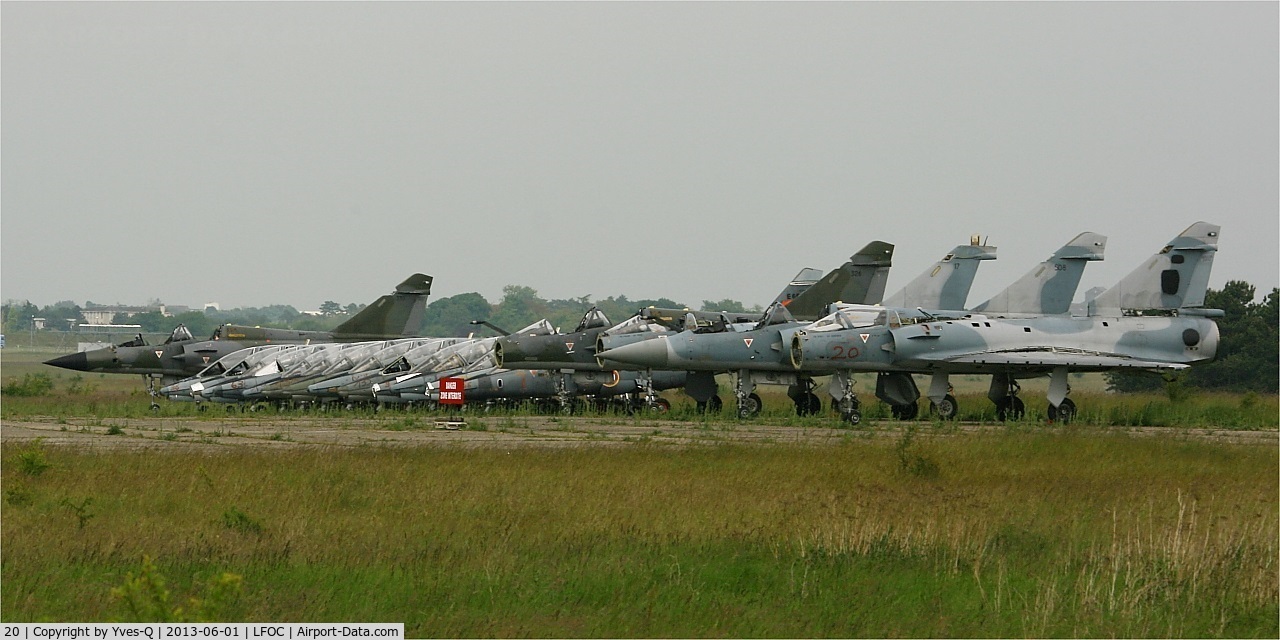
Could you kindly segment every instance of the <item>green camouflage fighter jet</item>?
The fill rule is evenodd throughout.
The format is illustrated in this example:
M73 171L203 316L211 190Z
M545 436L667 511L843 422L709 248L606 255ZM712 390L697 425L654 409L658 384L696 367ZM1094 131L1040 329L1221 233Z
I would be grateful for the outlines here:
M208 340L197 340L180 324L163 344L149 345L139 336L133 340L106 348L66 355L49 360L45 364L78 371L108 373L140 374L146 377L149 391L153 391L157 379L167 384L195 375L208 365L235 351L263 344L305 344L331 342L350 342L409 337L420 327L433 278L427 275L414 274L398 285L393 293L383 296L331 331L303 331L225 324L218 327Z

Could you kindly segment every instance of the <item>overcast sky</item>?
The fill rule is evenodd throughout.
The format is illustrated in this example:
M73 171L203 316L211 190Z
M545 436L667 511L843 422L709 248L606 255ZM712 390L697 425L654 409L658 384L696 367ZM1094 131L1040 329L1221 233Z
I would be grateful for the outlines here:
M871 239L897 244L890 293L975 232L999 248L999 259L980 268L969 304L989 298L1082 230L1108 235L1107 261L1089 265L1080 289L1113 284L1189 224L1202 219L1224 226L1210 286L1241 278L1268 292L1280 279L1280 49L1278 3L292 3L30 3L0 2L0 285L4 299L139 304L156 297L170 304L317 308L322 301L370 302L414 271L435 275L434 298L475 291L496 303L508 283L534 287L544 298L667 297L695 306L707 298L766 304L801 267L833 268Z

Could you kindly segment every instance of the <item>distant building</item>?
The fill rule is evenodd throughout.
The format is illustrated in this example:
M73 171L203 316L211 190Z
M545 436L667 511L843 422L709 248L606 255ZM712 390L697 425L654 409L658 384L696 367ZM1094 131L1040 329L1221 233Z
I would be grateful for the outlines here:
M86 324L111 324L115 317L120 314L130 317L143 313L159 312L163 317L171 317L176 313L183 313L190 310L189 307L178 305L169 306L165 305L142 306L103 305L87 303L81 310Z

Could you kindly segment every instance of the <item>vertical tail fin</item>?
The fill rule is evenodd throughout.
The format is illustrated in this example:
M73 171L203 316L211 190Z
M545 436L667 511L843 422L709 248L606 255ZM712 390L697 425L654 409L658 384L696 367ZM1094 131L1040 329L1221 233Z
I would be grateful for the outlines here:
M1077 236L1010 286L972 310L990 314L1011 313L1040 314L1067 314L1088 261L1103 260L1107 237L1087 231Z
M341 340L372 340L412 336L419 330L429 295L433 278L423 274L414 274L397 286L392 294L382 296L333 330L334 338Z
M789 301L782 301L791 315L800 320L813 320L825 315L825 307L834 302L844 302L862 304L875 304L882 299L895 245L879 241L873 241L861 249L842 265L817 281Z
M885 301L883 305L894 307L957 310L963 309L979 265L981 261L996 258L996 248L981 243L975 234L969 245L958 246L903 288Z
M773 302L787 304L794 298L820 280L824 274L820 269L810 267L806 267L799 272L778 295Z
M1119 315L1125 310L1170 310L1203 305L1213 260L1217 248L1220 226L1203 222L1198 222L1190 226L1118 283L1092 300L1089 305L1089 315Z

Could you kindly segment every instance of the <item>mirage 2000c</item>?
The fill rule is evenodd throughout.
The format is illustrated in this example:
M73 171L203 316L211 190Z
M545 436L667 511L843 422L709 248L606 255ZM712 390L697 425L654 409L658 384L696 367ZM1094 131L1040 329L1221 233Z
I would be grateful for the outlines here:
M745 417L754 415L762 409L760 397L753 392L757 383L786 385L798 415L809 415L820 410L821 402L813 392L814 384L811 376L780 367L758 364L776 360L785 343L780 337L804 326L790 311L795 306L775 302L757 322L729 331L704 325L691 316L685 319L683 332L676 333L668 328L635 323L620 325L599 336L596 352L603 366L621 369L686 370L690 372L685 391L697 401L700 410L706 402L709 409L718 410L720 402L713 394L716 389L714 375L719 372L736 373L735 395L739 414ZM931 307L963 304L981 262L995 258L995 248L983 245L975 235L968 245L957 246L890 298L898 303ZM876 276L876 285L855 296L823 300L822 314L831 303L877 304L882 299L887 268ZM692 358L667 358L668 347L684 336L694 336L701 351ZM744 356L749 366L738 366ZM750 353L741 353L744 344Z
M331 331L303 331L225 324L218 327L209 339L197 340L180 324L163 344L149 345L139 336L133 340L106 348L66 355L49 360L45 364L78 371L108 373L140 374L148 377L148 389L158 379L167 384L195 375L210 364L235 351L263 344L299 344L377 340L412 336L420 328L433 277L423 274L414 274L398 285L393 293L383 296Z
M1119 283L1090 302L1087 316L1021 314L998 311L1005 303L997 296L979 313L868 306L844 306L818 321L773 337L782 343L768 352L744 353L744 344L712 344L701 336L681 334L665 340L664 349L645 353L600 353L601 358L614 357L674 369L714 357L726 369L789 371L805 375L832 375L831 393L841 414L853 423L861 416L850 373L877 372L876 396L895 407L895 416L910 419L919 394L911 373L932 375L928 395L941 415L955 416L956 402L947 391L949 374L993 374L990 397L1000 419L1021 417L1024 405L1016 395L1016 378L1049 375L1049 419L1070 420L1077 407L1066 397L1068 372L1129 369L1159 372L1184 369L1195 363L1214 359L1218 344L1218 328L1211 318L1222 315L1220 311L1202 308L1220 227L1198 222L1171 241Z
M505 370L493 380L468 380L468 396L500 395L507 389L512 397L544 398L547 390L566 408L571 398L579 395L610 396L634 395L641 405L665 411L668 402L655 396L658 390L681 387L704 409L720 410L714 377L697 372L675 374L671 372L619 371L617 366L602 366L595 356L598 341L604 334L614 334L616 340L630 342L651 338L678 329L686 322L693 322L706 331L721 331L758 324L761 314L680 310L649 307L616 326L601 312L593 308L586 313L576 329L569 334L531 335L517 332L497 340L494 356L499 367L508 370L530 370L551 372L536 376ZM820 317L829 303L841 300L861 301L872 299L877 302L883 294L894 246L874 240L826 275L816 268L805 268L785 286L774 302L788 307L794 316L811 320Z

